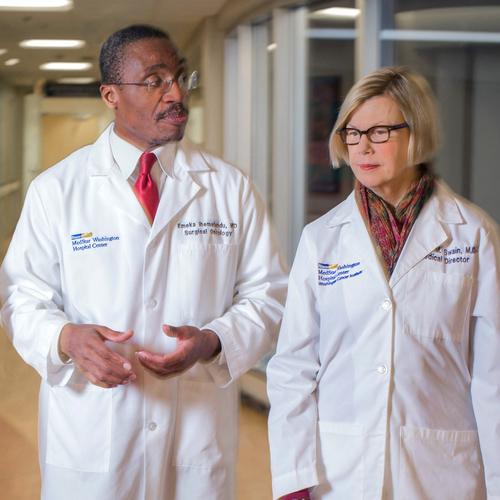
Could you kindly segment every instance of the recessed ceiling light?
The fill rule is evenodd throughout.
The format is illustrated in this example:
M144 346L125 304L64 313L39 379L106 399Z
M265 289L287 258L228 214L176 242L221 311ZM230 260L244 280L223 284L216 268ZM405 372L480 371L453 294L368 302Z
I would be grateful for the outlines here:
M85 45L85 41L81 40L61 39L31 39L27 40L24 40L19 43L20 46L24 48L80 48Z
M355 18L360 14L360 10L355 8L332 7L333 8L322 9L314 12L315 15L325 16L332 17Z
M30 10L34 11L53 10L69 10L73 8L73 0L0 0L0 10Z
M81 71L90 69L92 66L92 64L87 62L51 62L40 65L40 69L44 70L65 71L65 70L72 71Z
M7 49L1 48L0 49L0 55L2 55L6 53L7 51Z
M3 63L7 66L13 66L19 63L20 61L20 59L16 58L12 58L7 60Z
M57 83L68 84L90 84L96 82L96 79L92 77L66 77L64 78L56 79Z

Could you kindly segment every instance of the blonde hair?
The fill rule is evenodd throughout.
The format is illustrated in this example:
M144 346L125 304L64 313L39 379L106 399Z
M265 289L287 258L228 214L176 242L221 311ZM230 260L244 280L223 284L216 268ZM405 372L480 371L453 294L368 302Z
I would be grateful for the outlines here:
M331 134L329 143L331 160L334 166L339 166L343 163L348 164L348 147L343 143L339 133L348 123L350 118L357 108L370 98L383 95L389 97L395 101L409 127L410 137L408 148L408 161L410 165L417 165L428 161L434 157L439 146L439 134L438 113L434 97L429 85L425 78L419 74L405 67L386 67L373 72L362 78L353 86L347 95L340 109L339 114Z

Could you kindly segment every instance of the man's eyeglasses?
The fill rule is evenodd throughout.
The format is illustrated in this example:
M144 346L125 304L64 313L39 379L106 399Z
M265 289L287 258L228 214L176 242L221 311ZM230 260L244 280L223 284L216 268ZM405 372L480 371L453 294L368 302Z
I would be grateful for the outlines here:
M349 145L355 145L359 144L361 137L365 134L370 142L375 143L383 143L388 141L390 137L390 133L392 130L396 130L409 127L407 123L402 123L394 125L378 125L362 131L355 128L344 128L338 131L344 144Z
M163 94L170 92L173 86L174 82L176 82L182 92L188 93L197 88L199 81L199 75L197 71L193 71L189 76L184 72L179 73L175 78L163 79L158 76L152 77L142 82L113 82L110 84L121 85L128 85L145 87L148 92L160 91Z

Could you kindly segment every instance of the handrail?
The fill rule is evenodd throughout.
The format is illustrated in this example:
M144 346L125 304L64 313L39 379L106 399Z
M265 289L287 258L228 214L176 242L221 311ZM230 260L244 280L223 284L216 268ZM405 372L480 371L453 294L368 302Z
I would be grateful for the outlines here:
M1 185L0 186L0 198L6 197L12 193L17 191L21 189L21 183L20 181L16 181L14 182L9 183Z

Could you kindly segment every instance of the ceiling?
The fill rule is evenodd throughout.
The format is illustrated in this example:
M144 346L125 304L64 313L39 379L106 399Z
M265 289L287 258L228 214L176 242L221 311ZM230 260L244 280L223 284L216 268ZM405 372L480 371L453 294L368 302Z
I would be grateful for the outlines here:
M56 12L0 11L0 49L8 49L5 54L0 55L0 79L17 86L31 86L40 81L71 76L91 76L99 79L98 62L98 55L101 43L113 32L130 24L143 23L152 24L168 31L176 43L181 47L187 43L202 20L206 17L217 14L226 0L92 0L74 0L73 10ZM19 47L19 41L32 38L59 39L81 39L86 41L86 45L80 49L27 49ZM87 61L92 63L92 69L88 71L69 72L39 70L39 66L44 62L63 61L74 62ZM11 58L19 58L20 62L13 66L5 66L4 62Z
M259 0L73 0L74 6L72 10L57 12L0 11L0 49L7 49L6 54L0 54L0 79L17 86L30 87L38 83L70 76L88 76L99 79L98 56L101 43L113 32L130 24L141 23L153 24L169 32L181 49L187 45L196 29L204 18L253 4L268 8L274 4L298 3L293 1ZM395 19L395 27L399 29L454 30L499 32L500 9L499 0L481 0L480 5L470 7L471 0L395 0L399 10ZM81 39L87 42L82 49L27 49L19 47L19 42L29 38ZM50 61L89 62L93 65L91 70L83 72L67 72L39 70L40 65ZM301 0L318 8L323 4L330 5L334 0ZM335 5L354 6L354 0L335 0ZM11 58L19 58L20 62L14 66L5 66L4 62ZM435 8L436 5L450 5L446 8ZM468 6L451 6L459 3L468 4ZM403 7L413 7L403 12Z

